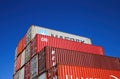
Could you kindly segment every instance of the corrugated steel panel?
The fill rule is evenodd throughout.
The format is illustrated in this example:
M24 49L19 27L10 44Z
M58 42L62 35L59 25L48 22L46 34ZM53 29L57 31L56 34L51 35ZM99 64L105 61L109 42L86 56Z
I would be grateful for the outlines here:
M46 72L42 75L39 75L43 77L40 78L39 76L38 79L43 79L41 78L46 79L120 79L120 71L109 70L101 69L92 68L86 67L75 66L65 65L59 65L55 68L52 68ZM49 75L47 78L46 75Z
M27 63L30 59L30 44L28 44L25 50L25 63Z
M100 55L86 53L75 51L74 51L63 49L52 47L47 47L40 51L39 53L39 61L38 59L39 65L39 74L49 69L57 64L67 64L77 66L91 67L94 68L111 69L112 70L120 70L120 59L112 57L111 57Z
M24 67L20 70L19 75L19 79L24 79L24 74L25 76L24 72L24 70L25 72Z
M46 60L46 55L48 54L44 53L47 51L42 50L39 56L38 57L38 69L39 73L41 73L45 71L46 69L46 64L48 62L50 61L47 61L49 58ZM45 62L46 62L46 63L45 63Z
M40 79L47 79L46 73L47 74L46 72L42 74L37 78Z
M22 54L20 54L17 58L15 62L15 67L16 65L15 70L18 71L20 69L21 65L21 60Z
M19 42L17 48L17 56L21 53L26 46L26 34Z
M25 50L20 54L22 54L21 61L21 68L25 63Z
M35 55L34 54L39 52L43 47L47 46L51 46L65 49L73 50L89 53L98 54L103 55L104 53L103 48L99 46L95 46L93 45L80 43L67 40L60 39L48 36L37 34L35 38L35 39L32 40L31 45L30 45L32 49L31 52L31 57ZM37 51L34 51L35 50Z
M33 57L30 62L30 72L31 76L30 79L31 79L35 78L38 74L38 55L37 55Z
M16 59L14 65L14 75L25 63L25 51L23 51Z
M88 43L86 44L91 44L91 40L89 38L80 36L67 33L54 30L46 28L35 26L33 24L27 32L26 35L26 42L27 44L34 38L36 34L40 34L44 35L51 36L59 38L61 38L74 41L79 42Z
M28 62L25 66L25 74L24 78L26 79L30 79L30 62Z
M20 76L19 71L15 73L17 74L14 75L14 79L21 79L19 78Z
M36 53L36 43L37 43L36 39L33 39L30 44L30 56L33 57Z
M26 35L25 35L22 40L22 51L26 46Z
M17 49L17 57L19 55L22 50L22 39L21 39L18 44Z

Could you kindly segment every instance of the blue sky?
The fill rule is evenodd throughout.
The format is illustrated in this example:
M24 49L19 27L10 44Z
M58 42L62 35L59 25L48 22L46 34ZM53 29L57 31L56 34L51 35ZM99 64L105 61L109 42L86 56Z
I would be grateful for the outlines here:
M18 42L24 35L28 29L30 25L35 24L33 25L38 25L49 28L66 32L74 34L91 38L93 44L96 45L103 46L103 47L105 51L105 55L110 56L116 57L120 57L120 7L120 1L118 0L16 0L1 0L0 3L0 35L1 33L0 40L0 49L1 53L0 58L0 79L12 79L14 58L14 52Z

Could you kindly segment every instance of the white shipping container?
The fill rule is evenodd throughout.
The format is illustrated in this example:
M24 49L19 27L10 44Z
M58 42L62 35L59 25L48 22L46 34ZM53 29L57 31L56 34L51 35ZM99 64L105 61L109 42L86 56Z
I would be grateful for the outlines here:
M41 34L49 36L58 37L56 38L61 38L74 41L78 42L82 42L87 44L91 44L91 42L90 38L80 36L67 33L54 30L42 27L32 25L28 31L27 30L26 37L26 42L27 44L34 38L36 34Z
M16 72L15 77L15 79L19 79L19 72L20 71Z
M20 70L19 75L19 79L24 79L24 67Z
M38 79L47 79L46 72L45 72L39 76Z
M22 53L21 62L21 68L25 63L25 49Z
M36 55L31 59L30 64L30 75L31 73L30 79L32 79L38 75L38 55Z

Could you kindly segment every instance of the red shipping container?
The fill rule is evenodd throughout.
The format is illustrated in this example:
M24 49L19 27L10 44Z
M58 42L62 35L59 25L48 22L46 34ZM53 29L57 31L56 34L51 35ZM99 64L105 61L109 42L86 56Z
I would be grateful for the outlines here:
M119 70L120 72L120 59L118 58L111 57L100 55L85 53L77 51L68 50L59 48L51 47L45 47L45 48L40 51L42 52L39 52L38 62L39 66L38 65L39 69L38 67L39 71L39 75L40 74L45 71L50 69L50 68L55 66L57 64L74 65L72 66L81 66L85 67L98 68L113 70Z
M21 39L18 44L17 49L17 57L19 55L22 50L22 39Z
M24 78L25 79L30 79L30 62L28 62L25 66L25 70L24 75L25 73Z
M15 62L15 72L19 70L21 66L21 60L22 54L20 54L17 58Z
M56 67L52 68L46 72L42 74L37 78L40 79L120 79L120 71L111 70L101 69L92 68L86 67L77 66L63 65L59 65Z
M25 35L22 40L22 51L26 46L26 35Z
M95 46L93 45L80 43L71 41L58 38L48 36L37 34L35 38L32 40L31 45L31 57L37 53L43 48L46 46L50 46L60 48L72 50L84 52L89 53L95 54L104 55L104 53L103 48L99 46Z
M26 46L26 34L19 42L17 48L17 56L21 53Z

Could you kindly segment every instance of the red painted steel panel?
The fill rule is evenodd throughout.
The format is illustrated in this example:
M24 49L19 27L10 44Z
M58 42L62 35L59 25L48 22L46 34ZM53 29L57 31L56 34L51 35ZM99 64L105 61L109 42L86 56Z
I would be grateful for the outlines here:
M31 57L36 53L37 53L43 48L46 46L51 46L65 49L74 50L83 52L97 54L104 55L103 48L99 46L95 46L93 45L80 43L71 41L58 38L50 37L51 36L46 36L38 34L37 34L35 38L32 40L31 45L31 50L32 48L31 53ZM32 50L36 50L37 51L32 51Z
M28 62L25 66L25 77L23 78L27 79L30 79L30 62Z
M21 62L22 54L20 54L17 58L15 62L15 70L18 71L19 70L21 66Z
M22 40L22 51L26 46L26 35L25 35Z
M21 39L18 44L17 49L17 55L19 55L22 50L22 39Z
M94 68L84 67L78 66L64 65L60 65L60 64L56 66L56 69L55 67L50 69L49 72L46 72L46 75L50 74L53 76L50 76L47 78L45 79L55 79L52 77L55 77L56 74L52 74L55 73L57 73L57 78L58 77L57 79L120 79L120 71L110 70L102 69ZM74 71L76 73L70 73ZM75 66L76 68L78 70L75 70ZM57 71L54 70L57 69ZM66 72L63 71L66 70ZM64 76L63 74L64 72Z
M21 53L26 46L26 34L19 42L17 48L17 56Z
M119 70L120 72L120 59L112 57L111 57L100 55L86 53L75 51L74 51L63 49L52 47L46 47L40 52L39 53L39 61L38 59L39 63L38 61L39 65L39 74L44 71L49 69L57 64L64 64L78 66L90 67L95 68L100 68L104 69ZM103 63L104 65L104 66L102 65Z

